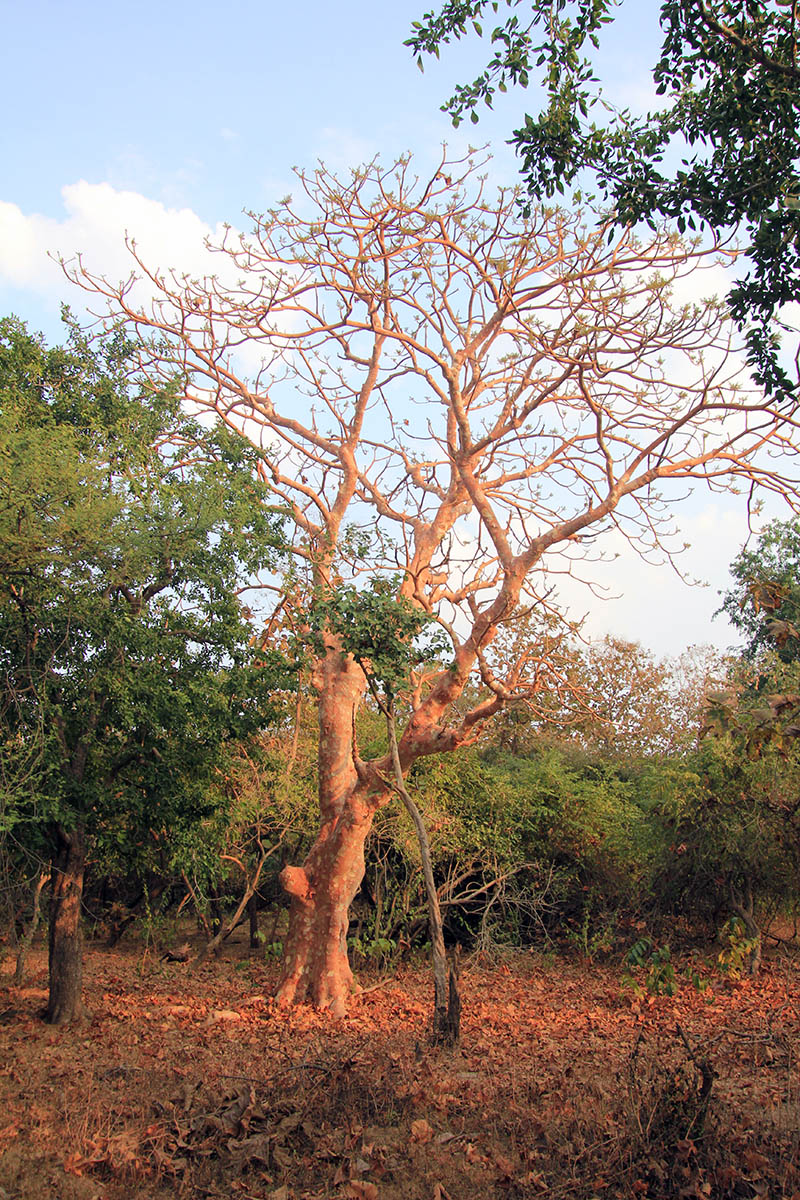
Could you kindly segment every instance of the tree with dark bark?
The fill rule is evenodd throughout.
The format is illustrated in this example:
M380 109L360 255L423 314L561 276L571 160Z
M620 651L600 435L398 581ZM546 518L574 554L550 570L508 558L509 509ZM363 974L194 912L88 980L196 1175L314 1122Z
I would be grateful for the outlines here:
M270 653L251 650L252 633L236 592L250 573L273 562L280 535L246 446L219 426L209 430L181 414L176 387L154 389L131 373L128 345L119 334L91 344L73 326L67 349L48 349L18 322L10 318L0 323L0 705L4 781L1 828L19 840L35 838L51 859L49 1022L65 1023L81 1015L81 899L88 851L102 838L127 847L131 861L150 831L172 828L205 812L215 802L213 780L227 740L260 725L269 715L268 692L276 678Z
M145 264L132 245L134 277L116 286L77 261L70 274L142 339L141 363L155 381L181 372L189 400L220 415L228 427L261 448L263 477L292 524L293 593L322 596L371 577L400 576L398 594L438 623L450 642L448 657L437 669L414 669L398 705L397 758L403 776L421 758L467 745L508 701L552 697L549 649L528 643L501 668L490 654L499 630L530 612L556 608L559 573L590 580L592 554L604 531L620 530L644 551L665 546L672 505L691 487L765 489L797 499L790 466L795 456L796 413L791 404L776 405L741 381L741 359L730 353L735 332L719 303L680 303L681 287L698 296L716 256L658 231L646 242L628 230L608 242L608 228L557 210L534 211L523 220L516 192L492 197L474 161L443 161L429 178L418 178L405 158L387 169L376 162L340 181L323 168L298 179L303 198L256 217L250 236L227 233L219 249L220 274L197 280ZM367 690L367 678L334 629L322 629L311 653L319 710L319 833L304 863L282 872L292 906L279 1001L304 1001L343 1015L354 983L346 952L348 909L364 874L364 845L376 812L392 798L393 757L389 750L361 754L354 720Z

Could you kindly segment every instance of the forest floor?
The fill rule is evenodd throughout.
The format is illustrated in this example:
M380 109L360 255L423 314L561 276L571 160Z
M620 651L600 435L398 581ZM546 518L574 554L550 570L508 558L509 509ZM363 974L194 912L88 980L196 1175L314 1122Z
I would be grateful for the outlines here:
M355 999L347 1019L335 1020L306 1008L277 1012L271 997L277 968L239 946L199 968L147 958L134 946L111 951L88 946L84 957L88 1021L72 1028L49 1028L39 1018L46 996L46 959L42 949L30 954L27 986L14 989L8 972L0 978L0 1200L165 1200L169 1197L293 1200L482 1200L489 1197L652 1197L800 1197L800 955L783 952L769 958L758 980L733 982L708 969L712 984L701 993L682 974L675 996L638 996L620 984L621 968L520 954L495 965L466 961L462 966L462 1043L456 1051L429 1048L431 986L424 966L402 969Z

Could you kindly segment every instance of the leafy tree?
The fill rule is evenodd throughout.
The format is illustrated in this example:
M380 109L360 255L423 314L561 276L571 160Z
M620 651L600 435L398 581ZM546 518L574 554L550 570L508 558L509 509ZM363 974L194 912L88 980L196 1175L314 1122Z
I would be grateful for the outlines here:
M693 793L677 841L689 856L670 867L672 882L690 889L693 880L707 896L716 896L718 907L727 906L743 924L751 945L750 968L756 970L760 956L759 905L796 902L800 880L800 835L798 793L800 718L800 661L798 656L800 608L798 569L800 565L800 527L795 520L770 522L751 547L742 549L731 566L733 585L724 598L722 610L747 640L740 660L732 662L721 685L707 694L704 737L698 753L699 788Z
M253 453L219 426L208 429L181 413L177 385L155 389L131 372L130 347L119 333L92 344L72 325L67 348L48 349L14 318L0 322L0 706L3 761L2 827L38 839L52 863L49 1021L60 1024L80 1014L81 968L79 917L87 849L93 836L136 847L151 829L172 828L205 812L213 801L211 782L224 742L262 724L269 716L269 690L277 684L277 663L268 652L253 653L251 629L236 593L250 574L275 562L281 531L253 470Z
M717 919L725 912L741 920L748 938L750 971L756 973L760 959L761 923L770 910L796 904L800 886L800 759L796 742L783 742L774 729L764 737L764 695L734 673L728 695L735 694L736 700L711 706L705 735L691 763L694 778L673 797L671 819L674 830L659 886L662 898L678 900L691 916ZM797 683L797 669L777 667L770 682Z
M537 655L543 650L550 655L551 671L561 675L561 686L537 695L535 704L523 701L507 708L496 720L488 737L489 743L523 754L546 742L562 746L578 745L601 759L628 761L683 753L694 746L702 724L706 693L725 677L727 666L723 656L708 646L693 646L676 657L658 658L640 644L608 635L599 641L581 645L575 638L548 646L542 630L531 644Z
M586 577L597 537L617 528L642 548L661 546L671 505L693 484L794 489L789 473L777 474L770 447L791 455L795 434L790 411L742 385L739 360L726 358L733 332L720 304L674 305L672 285L716 260L665 232L644 242L628 229L609 246L607 227L589 230L583 216L545 209L521 218L516 193L490 196L475 159L442 160L429 178L416 177L407 158L387 167L375 162L340 180L322 168L299 181L303 203L287 202L258 218L249 237L226 236L219 250L230 261L232 286L148 269L148 297L75 267L76 279L142 339L141 358L155 384L179 371L192 402L216 411L230 428L264 448L261 469L288 518L294 567L279 602L398 575L398 594L446 631L453 653L437 670L413 670L398 705L398 755L404 777L420 760L476 741L487 722L511 702L540 694L556 676L545 651L492 660L491 648L505 624L550 602L559 572ZM333 626L310 651L310 675L319 700L319 831L305 861L283 877L293 901L280 1003L306 1000L342 1015L353 983L343 934L364 867L364 846L377 812L392 799L392 756L384 748L368 754L353 735L369 683ZM294 619L301 636L309 614L300 608Z
M640 644L608 636L580 651L574 674L576 687L582 700L573 724L573 736L588 748L595 749L602 757L632 760L673 755L692 749L701 729L705 695L711 685L725 675L723 659L709 648L695 647L676 658L659 659Z
M491 104L496 91L542 83L548 99L539 114L527 115L512 137L530 196L559 192L589 170L621 223L652 222L659 216L675 221L679 230L706 224L721 237L744 229L751 268L728 294L732 313L747 333L750 360L761 383L778 394L796 390L798 380L788 376L778 355L782 308L797 297L800 278L800 76L797 8L787 0L662 0L660 18L664 42L652 76L663 105L642 118L611 108L601 93L589 56L613 17L614 0L505 0L511 14L495 26L499 0L446 0L440 9L415 22L409 44L422 67L422 54L437 54L451 40L474 34L484 37L483 18L493 53L487 66L473 82L458 87L444 107L457 125L466 114L477 123L481 104Z
M763 530L752 549L743 548L732 564L733 587L727 592L721 609L739 632L746 637L745 656L750 660L757 660L772 650L783 663L797 662L800 657L800 519L785 522L773 521Z

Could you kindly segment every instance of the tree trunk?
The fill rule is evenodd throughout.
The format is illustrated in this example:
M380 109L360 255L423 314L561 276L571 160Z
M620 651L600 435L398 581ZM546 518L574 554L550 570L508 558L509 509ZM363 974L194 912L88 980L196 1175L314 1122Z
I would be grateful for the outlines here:
M258 894L255 891L248 900L247 909L249 924L249 944L251 949L258 949L261 944L259 925Z
M217 937L221 932L223 928L223 916L220 898L219 888L215 885L209 889L209 909L212 919L211 926L214 937Z
M349 996L355 989L347 951L349 908L364 876L364 844L372 824L375 806L367 803L359 788L350 795L335 824L324 826L303 867L285 867L279 879L291 897L289 928L284 954L284 974L277 995L280 1004L300 1003L309 998L319 1009L328 1009L335 1016L345 1016Z
M27 954L37 929L40 915L40 903L41 893L45 885L51 878L50 871L43 868L38 873L32 893L32 910L30 918L26 924L18 948L13 982L15 986L21 986L24 979L25 967Z
M53 859L50 909L49 952L49 1001L45 1016L46 1021L51 1024L64 1024L80 1018L84 1011L81 998L82 982L82 942L80 916L86 852L85 828L79 824L71 833L58 826Z
M434 981L434 1009L432 1027L433 1043L457 1044L460 1037L461 1004L457 976L453 968L448 975L440 904L435 884L429 840L422 815L405 786L399 754L393 710L379 702L385 713L391 753L395 787L415 827L419 846L424 879L426 888Z
M743 895L738 895L732 883L730 887L731 909L743 922L747 936L751 944L748 956L748 972L751 977L755 977L759 972L761 961L762 946L761 931L755 918L754 897L751 880L747 878L745 882Z
M255 896L259 883L262 870L268 855L272 850L265 852L262 847L261 854L252 879L246 879L245 890L233 916L226 923L222 923L214 935L200 951L196 959L196 965L202 964L211 952L218 953L222 942L226 940L238 925L250 902ZM251 916L251 946L253 945L252 932L252 913Z
M302 867L288 866L280 874L281 883L291 898L289 926L284 952L284 973L276 996L280 1005L303 1003L306 999L337 1016L344 1016L354 983L347 953L348 910L364 876L364 846L375 812L387 793L378 794L359 778L355 764L354 729L355 713L367 686L362 670L331 644L314 680L319 696L319 802L322 827Z

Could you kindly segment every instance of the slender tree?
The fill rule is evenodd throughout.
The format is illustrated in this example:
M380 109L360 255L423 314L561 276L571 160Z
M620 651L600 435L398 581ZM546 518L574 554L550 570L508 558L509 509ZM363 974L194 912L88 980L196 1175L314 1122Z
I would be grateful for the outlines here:
M594 541L613 528L650 550L668 533L671 505L696 481L713 489L762 487L794 498L788 465L794 456L795 415L741 384L740 359L730 356L732 329L719 304L676 301L681 286L702 295L704 270L716 257L659 232L646 242L627 231L608 244L607 229L557 210L541 210L521 220L517 193L491 196L473 161L443 161L429 179L419 179L405 159L386 169L376 161L342 181L323 168L299 178L301 196L254 220L250 236L228 233L220 247L221 275L197 280L148 266L133 252L135 278L116 287L77 262L71 274L143 339L142 362L154 380L181 371L190 403L210 409L262 450L262 473L293 525L294 593L303 577L318 597L369 576L400 573L399 593L440 624L452 647L442 667L414 672L398 707L397 757L403 774L420 758L468 744L509 699L548 690L546 649L530 645L501 673L488 652L501 627L529 607L552 608L559 572L590 578ZM364 673L332 629L322 630L312 674L319 701L319 834L305 861L282 874L292 905L280 1001L312 1001L341 1015L354 982L346 955L348 908L364 873L363 849L375 812L391 798L392 754L363 757L355 737L355 715L368 687Z

